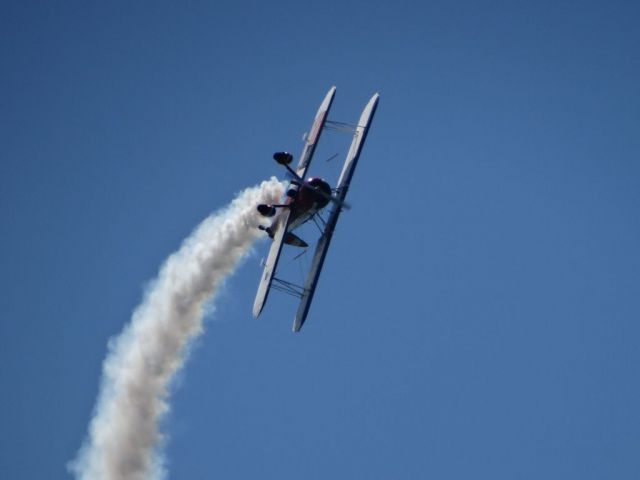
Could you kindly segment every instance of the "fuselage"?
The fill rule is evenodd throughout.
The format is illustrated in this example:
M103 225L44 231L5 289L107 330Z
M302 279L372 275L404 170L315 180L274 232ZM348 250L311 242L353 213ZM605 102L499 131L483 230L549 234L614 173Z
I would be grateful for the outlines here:
M274 218L269 227L261 227L272 239L279 225L287 216L282 214L286 210L290 210L289 220L284 238L284 243L305 248L308 244L291 232L309 220L328 204L332 195L331 188L327 182L318 177L313 177L301 183L292 182L289 187L284 204L280 205L258 205L258 211L265 216Z
M331 196L331 189L328 183L318 177L308 178L298 189L294 197L288 196L286 204L290 205L291 211L291 217L287 231L293 231L311 218L328 204Z

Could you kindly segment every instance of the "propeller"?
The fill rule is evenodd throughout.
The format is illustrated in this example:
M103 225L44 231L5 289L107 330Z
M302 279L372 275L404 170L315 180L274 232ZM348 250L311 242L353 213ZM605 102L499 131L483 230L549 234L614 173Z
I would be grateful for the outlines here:
M337 198L333 195L327 193L318 187L313 186L308 184L305 185L308 187L313 188L314 191L330 201L330 202L347 210L351 210L351 205L348 203Z

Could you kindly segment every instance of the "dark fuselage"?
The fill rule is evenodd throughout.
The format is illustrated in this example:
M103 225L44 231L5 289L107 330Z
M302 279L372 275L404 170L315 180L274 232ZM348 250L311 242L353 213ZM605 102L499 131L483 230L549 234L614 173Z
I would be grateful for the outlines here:
M286 204L290 205L291 210L291 216L288 231L292 231L307 221L328 204L331 196L331 189L327 182L318 177L314 177L307 180L300 186L295 196L287 198Z
M280 223L288 220L287 229L284 236L284 243L305 248L308 244L291 232L309 220L329 203L332 193L328 183L318 177L313 177L301 183L294 182L290 184L285 203L280 205L260 205L256 208L263 216L274 217L270 227L261 227L272 239ZM282 215L285 210L289 211L290 215Z

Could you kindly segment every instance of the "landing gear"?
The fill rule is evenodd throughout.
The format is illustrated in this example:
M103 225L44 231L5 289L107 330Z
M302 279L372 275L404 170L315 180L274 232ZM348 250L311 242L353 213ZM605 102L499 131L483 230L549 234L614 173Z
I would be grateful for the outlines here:
M269 235L269 237L273 238L274 234L272 229L270 228L272 227L267 227L263 225L259 225L258 228L259 230L264 231Z
M290 189L286 191L286 196L293 199L294 198L296 198L298 194L298 190L296 189Z
M272 205L261 204L257 206L257 208L258 212L263 216L268 217L272 217L275 215L276 211L275 207Z
M292 161L293 159L293 155L287 152L276 152L273 156L274 160L278 163L285 166L289 165Z
M291 174L293 178L292 183L298 182L298 184L302 184L303 180L299 176L290 166L293 160L293 155L288 152L277 152L273 154L274 160L279 164L285 167L290 174Z

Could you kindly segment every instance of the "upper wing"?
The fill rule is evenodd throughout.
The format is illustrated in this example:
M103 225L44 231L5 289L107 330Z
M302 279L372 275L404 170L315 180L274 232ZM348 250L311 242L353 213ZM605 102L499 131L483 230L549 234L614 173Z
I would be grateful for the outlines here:
M291 211L287 208L282 210L277 220L277 224L271 227L276 228L260 282L254 303L253 310L253 316L258 317L264 307L276 269L278 260L282 249L284 237L287 229Z
M305 142L296 171L299 177L304 178L309 167L312 157L326 121L330 109L336 92L336 87L334 86L329 90L319 108L314 119L310 132L307 135Z
M377 92L370 100L361 115L342 171L338 183L337 197L343 202L349 186L358 160L365 141L367 136L370 124L376 111L379 99L379 95Z
M329 245L349 187L359 157L368 133L369 127L377 108L379 94L375 94L370 100L361 115L339 179L336 196L339 201L335 202L322 235L317 245L308 275L306 279L302 296L293 324L293 331L297 333L305 322Z

